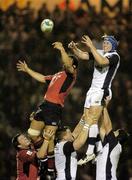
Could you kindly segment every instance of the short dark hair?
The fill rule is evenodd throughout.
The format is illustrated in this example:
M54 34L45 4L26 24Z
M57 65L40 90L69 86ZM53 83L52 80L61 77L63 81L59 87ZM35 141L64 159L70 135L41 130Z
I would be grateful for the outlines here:
M57 142L61 140L62 140L63 137L67 129L71 129L67 126L62 126L60 127L59 127L56 133L56 140Z
M15 135L12 139L12 143L16 150L20 149L18 147L19 144L18 139L18 138L21 134L19 133Z
M125 145L124 144L128 139L129 135L125 130L121 129L119 129L119 135L117 136L118 140L121 145Z
M71 57L73 61L72 65L74 65L77 69L78 67L78 58L77 57L73 55L69 55L69 57Z

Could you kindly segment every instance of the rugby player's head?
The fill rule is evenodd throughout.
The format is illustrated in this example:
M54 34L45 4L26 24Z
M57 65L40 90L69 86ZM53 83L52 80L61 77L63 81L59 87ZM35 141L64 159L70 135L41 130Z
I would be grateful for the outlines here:
M21 133L17 134L12 138L12 143L16 150L28 148L26 147L30 147L28 146L32 143L31 142L27 136L25 135L27 134Z
M116 132L116 136L120 144L123 145L128 139L129 135L126 131L122 129L118 129L118 130L114 132Z
M103 49L105 52L109 52L114 51L116 50L118 45L118 41L113 37L115 36L108 36L106 35L102 37L103 39Z
M63 126L59 128L58 129L56 133L56 141L58 142L62 140L73 141L73 139L71 131L69 127L67 126Z
M19 145L18 138L21 134L16 134L12 139L12 143L15 148L15 149L19 149L18 146Z
M78 64L78 58L76 56L69 54L68 53L69 58L72 62L72 66L74 70L74 72L77 72ZM63 64L63 69L67 70L66 69L68 68L64 65Z

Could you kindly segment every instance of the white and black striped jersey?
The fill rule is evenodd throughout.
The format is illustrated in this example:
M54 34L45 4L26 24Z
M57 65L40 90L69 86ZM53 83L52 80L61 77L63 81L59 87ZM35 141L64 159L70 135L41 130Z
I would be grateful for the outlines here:
M62 141L62 142L57 143L55 147L55 164L57 172L57 176L56 180L75 180L76 176L77 166L77 155L75 151L73 146L73 142L66 141Z
M96 172L96 180L117 180L116 174L117 166L119 161L120 153L122 152L122 148L120 144L114 134L112 130L105 138L103 142L103 148L101 153L99 153L98 157L97 155Z
M98 51L102 56L107 57L107 58L109 61L109 65L105 66L99 66L95 61L94 65L93 80L92 78L91 88L96 88L107 89L111 88L111 84L114 77L119 66L120 62L120 58L119 54L115 51L106 53L104 55L103 50L98 50Z

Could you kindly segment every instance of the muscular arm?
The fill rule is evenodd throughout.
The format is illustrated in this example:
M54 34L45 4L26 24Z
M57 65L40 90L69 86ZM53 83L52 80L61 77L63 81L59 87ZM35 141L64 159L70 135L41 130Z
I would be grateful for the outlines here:
M77 47L76 42L75 44L72 40L71 44L70 42L68 46L78 58L82 60L89 60L89 53L87 52L85 52L81 50Z
M91 52L93 55L95 60L99 65L104 66L109 64L109 62L108 58L101 56L93 44L91 40L88 36L86 36L86 35L82 37L82 43L83 43L88 47L89 47Z
M108 111L106 107L104 107L102 114L100 118L100 127L99 128L100 132L100 136L103 141L104 138L106 134L107 136L112 129L112 124L109 116Z
M37 153L37 157L40 158L44 158L47 153L47 151L49 144L50 139L53 137L54 133L54 131L50 130L46 130L48 131L44 132L43 137L44 135L44 139L43 143Z
M81 148L85 143L88 137L89 130L89 126L88 125L84 125L84 126L81 132L78 136L73 143L73 146L75 150L77 150Z
M53 44L54 48L58 49L60 51L61 55L61 59L64 65L68 72L72 73L73 75L74 69L72 65L72 61L70 57L68 55L63 46L61 42L56 42L54 43Z
M49 143L49 140L44 140L43 144L42 145L36 154L38 158L44 158L47 152L48 147Z
M30 68L28 66L24 60L24 62L20 61L17 63L17 67L18 71L22 71L26 73L32 77L33 78L40 82L45 83L45 76L39 73L34 71Z
M85 121L82 119L81 119L74 129L74 131L72 133L73 138L76 139L81 132L83 127L84 127Z
M95 60L99 65L104 66L109 64L109 62L108 58L101 56L98 52L97 50L94 46L90 48L91 50L92 55L93 54Z
M103 114L104 118L103 119L105 130L106 134L110 134L109 133L112 129L112 125L110 117L108 111L106 107L104 107Z
M104 117L103 112L102 113L99 120L99 132L101 140L103 141L106 134L104 121Z

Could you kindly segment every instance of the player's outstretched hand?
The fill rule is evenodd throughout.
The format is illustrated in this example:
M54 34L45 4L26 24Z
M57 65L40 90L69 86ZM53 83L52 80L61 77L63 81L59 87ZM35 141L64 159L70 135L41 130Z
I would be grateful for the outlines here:
M51 45L53 45L53 48L60 50L61 50L65 49L63 48L63 44L60 42L55 42Z
M72 41L68 44L68 48L72 49L76 49L78 44L79 43L75 43L74 41Z
M48 131L48 129L44 131L43 135L44 139L49 141L54 135L55 132L53 130L49 129Z
M85 35L82 37L82 41L81 42L90 48L94 46L93 45L92 40L88 37L90 36Z
M28 68L28 67L25 61L23 61L23 62L19 60L16 66L17 66L17 70L20 71L27 72Z

